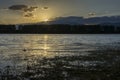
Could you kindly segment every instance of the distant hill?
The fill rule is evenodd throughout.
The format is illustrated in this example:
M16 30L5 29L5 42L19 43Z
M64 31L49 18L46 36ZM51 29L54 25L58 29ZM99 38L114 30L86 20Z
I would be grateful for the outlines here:
M51 21L47 22L47 23L52 24L63 24L76 25L84 25L82 24L91 25L95 24L106 25L115 25L120 26L120 16L109 16L111 17L106 16L100 17L95 17L87 18L72 16L68 16L70 17L58 17ZM46 24L46 21L45 23L44 22L40 23L42 22L39 23L37 24Z

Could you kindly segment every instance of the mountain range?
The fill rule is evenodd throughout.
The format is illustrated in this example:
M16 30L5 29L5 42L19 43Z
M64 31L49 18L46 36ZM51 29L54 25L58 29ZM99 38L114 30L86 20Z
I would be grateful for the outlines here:
M58 17L50 21L46 22L40 22L36 24L63 24L76 25L113 25L120 26L120 16L110 16L96 17L85 18L83 17L70 16L68 17Z

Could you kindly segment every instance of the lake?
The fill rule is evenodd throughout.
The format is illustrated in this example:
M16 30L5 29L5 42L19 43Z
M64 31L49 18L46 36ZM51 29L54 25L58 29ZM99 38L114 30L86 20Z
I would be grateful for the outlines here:
M1 78L0 80L48 80L106 80L104 79L113 80L119 80L120 78L115 76L120 75L119 71L120 71L119 66L120 68L120 34L0 34L0 72Z

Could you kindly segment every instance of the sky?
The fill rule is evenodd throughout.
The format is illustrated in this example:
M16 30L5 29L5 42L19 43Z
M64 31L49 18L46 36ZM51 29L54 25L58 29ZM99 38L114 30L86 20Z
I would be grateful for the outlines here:
M86 18L91 17L109 16L116 16L120 15L120 0L0 0L0 24L12 24L27 23L31 23L44 21L48 21L53 19L57 17L77 16L81 17L81 16Z

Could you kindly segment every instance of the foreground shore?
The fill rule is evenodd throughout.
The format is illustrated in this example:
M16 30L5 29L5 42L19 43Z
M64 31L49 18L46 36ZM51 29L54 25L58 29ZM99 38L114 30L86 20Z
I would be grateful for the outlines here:
M47 58L45 57L39 60L34 58L31 64L27 64L26 70L21 72L22 73L17 74L13 74L12 67L14 66L9 66L9 65L4 68L4 70L0 70L1 71L1 75L0 76L1 80L36 80L119 80L120 78L120 50L116 50L108 49L107 50L91 51L89 55L87 56L68 56L64 57L56 56L52 58ZM25 60L27 60L26 58ZM29 63L29 61L27 62Z

